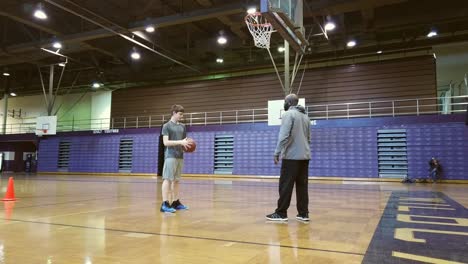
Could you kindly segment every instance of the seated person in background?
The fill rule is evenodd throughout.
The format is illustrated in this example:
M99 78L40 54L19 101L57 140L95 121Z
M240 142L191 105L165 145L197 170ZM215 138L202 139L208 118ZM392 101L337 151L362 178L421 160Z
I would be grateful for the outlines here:
M438 160L434 157L433 156L429 162L430 169L428 170L430 171L429 176L433 181L434 182L436 182L439 177L440 179L440 174L442 170L442 168Z

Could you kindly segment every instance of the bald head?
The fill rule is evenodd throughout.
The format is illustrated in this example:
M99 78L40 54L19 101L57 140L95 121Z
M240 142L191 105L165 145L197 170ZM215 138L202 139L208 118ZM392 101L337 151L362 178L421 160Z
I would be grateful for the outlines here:
M295 94L290 94L285 97L285 102L289 104L291 106L297 106L298 104L298 96Z

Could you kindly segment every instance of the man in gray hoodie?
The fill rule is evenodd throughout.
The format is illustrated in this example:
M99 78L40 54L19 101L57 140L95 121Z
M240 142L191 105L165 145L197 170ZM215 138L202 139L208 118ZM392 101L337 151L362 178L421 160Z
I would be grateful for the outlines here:
M271 221L288 221L287 212L289 207L294 186L296 184L296 195L298 215L295 218L301 221L309 221L308 208L308 166L310 158L310 121L304 107L298 105L298 97L294 94L289 94L285 99L284 108L286 112L283 114L277 146L274 155L274 163L278 164L280 158L282 159L281 172L279 184L279 193L278 206L274 213L267 215L266 218Z

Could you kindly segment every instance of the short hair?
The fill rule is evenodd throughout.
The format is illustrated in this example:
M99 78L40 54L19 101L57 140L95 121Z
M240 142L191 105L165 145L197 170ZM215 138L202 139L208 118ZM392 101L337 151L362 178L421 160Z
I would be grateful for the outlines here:
M184 113L184 107L180 105L172 105L171 109L171 113L172 115L178 112L180 112Z
M298 104L298 100L299 102L298 96L295 94L290 94L286 96L285 101L291 106L297 106Z

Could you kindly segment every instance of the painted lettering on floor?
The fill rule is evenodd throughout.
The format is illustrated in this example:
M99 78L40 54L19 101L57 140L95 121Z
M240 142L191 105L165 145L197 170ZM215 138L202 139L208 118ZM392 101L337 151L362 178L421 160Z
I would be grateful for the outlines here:
M362 263L445 263L449 264L456 263L468 263L468 210L464 207L441 192L421 191L411 191L409 192L393 192L388 202Z

